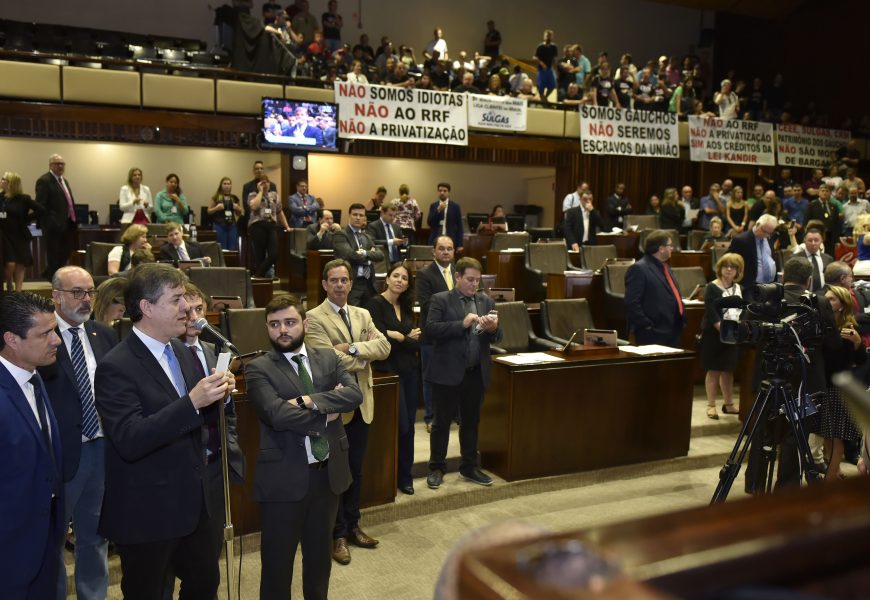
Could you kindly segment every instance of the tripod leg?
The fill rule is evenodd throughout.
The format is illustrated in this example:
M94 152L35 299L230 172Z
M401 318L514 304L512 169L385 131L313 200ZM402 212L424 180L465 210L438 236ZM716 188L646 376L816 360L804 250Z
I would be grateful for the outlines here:
M796 399L789 394L785 395L785 406L786 416L791 426L791 430L796 440L796 449L800 466L800 478L805 480L809 483L821 480L821 475L815 462L812 456L812 452L809 446L807 433L803 423L801 406Z

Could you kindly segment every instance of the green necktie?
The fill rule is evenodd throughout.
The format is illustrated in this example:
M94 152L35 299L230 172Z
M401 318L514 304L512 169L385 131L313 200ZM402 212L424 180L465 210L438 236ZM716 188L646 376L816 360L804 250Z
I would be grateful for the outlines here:
M307 370L304 365L300 354L294 354L291 359L296 363L299 378L302 384L303 391L305 395L310 395L315 393L313 382ZM323 461L329 456L329 445L327 439L323 436L314 437L309 436L310 445L312 454L317 461Z

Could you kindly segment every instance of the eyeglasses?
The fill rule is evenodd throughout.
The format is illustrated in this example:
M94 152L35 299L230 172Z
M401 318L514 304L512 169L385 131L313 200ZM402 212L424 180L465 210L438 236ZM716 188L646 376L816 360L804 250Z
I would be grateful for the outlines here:
M87 295L93 298L96 296L96 289L93 288L84 290L79 288L75 288L70 290L58 289L55 291L71 293L74 299L79 300L83 299Z

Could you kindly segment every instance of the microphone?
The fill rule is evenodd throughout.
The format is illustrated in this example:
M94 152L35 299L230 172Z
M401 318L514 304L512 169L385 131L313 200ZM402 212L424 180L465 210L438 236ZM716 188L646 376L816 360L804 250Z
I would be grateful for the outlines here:
M241 355L241 353L220 331L209 324L205 318L201 317L194 322L194 327L201 332L207 332L216 338L222 346L228 349L237 356Z

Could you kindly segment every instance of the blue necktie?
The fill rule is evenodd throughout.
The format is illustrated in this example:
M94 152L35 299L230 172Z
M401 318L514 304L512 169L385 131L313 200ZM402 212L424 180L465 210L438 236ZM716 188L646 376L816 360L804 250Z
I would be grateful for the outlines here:
M164 349L164 355L168 362L172 376L173 384L179 396L182 397L186 394L186 387L179 363L172 349L171 344L167 344Z
M71 334L71 346L70 355L82 407L82 434L90 440L98 435L100 426L94 402L94 398L82 342L79 336L80 327L72 327L68 329Z

